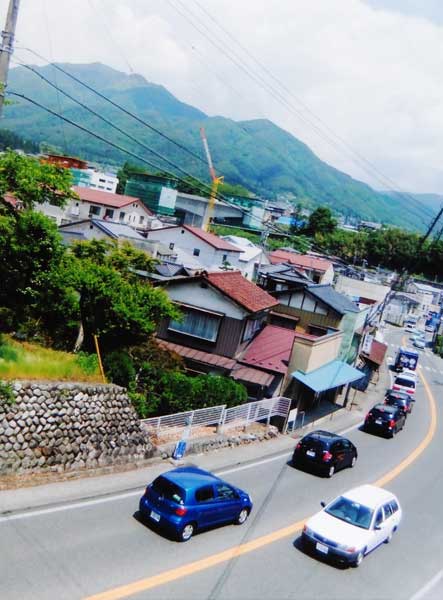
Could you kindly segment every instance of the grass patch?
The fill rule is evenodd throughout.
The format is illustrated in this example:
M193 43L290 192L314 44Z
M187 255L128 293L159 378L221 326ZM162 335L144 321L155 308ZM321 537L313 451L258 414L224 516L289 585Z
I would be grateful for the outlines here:
M0 379L5 380L25 379L30 380L47 380L89 382L100 383L101 379L96 356L82 353L78 355L49 349L32 343L15 341L3 335L0 339Z

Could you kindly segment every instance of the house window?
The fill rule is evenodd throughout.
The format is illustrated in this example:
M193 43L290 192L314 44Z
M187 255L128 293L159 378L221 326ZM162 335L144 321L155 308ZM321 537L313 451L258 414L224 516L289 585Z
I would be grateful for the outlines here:
M211 314L195 311L197 310L184 310L182 307L183 316L183 320L180 322L172 320L169 326L169 330L178 332L212 342L216 341L220 324L221 317Z
M119 215L119 221L122 222L124 221L125 216L125 212L120 212Z
M107 218L112 219L114 216L114 210L110 209L106 209L105 212L105 219Z
M104 190L105 188L105 186L100 185L99 184L98 189Z
M226 262L227 260L227 254L224 254L222 257L222 262Z
M142 214L139 218L139 224L143 224L144 220L144 216Z
M171 242L170 244L169 242L169 249L172 250L174 249L175 244Z
M196 248L194 248L193 253L194 256L199 256L200 254L200 249Z
M246 323L245 329L243 337L243 341L245 341L251 339L257 331L261 328L262 322L262 318L257 319L249 320Z
M105 183L107 181L104 179L99 179L100 184L101 183Z
M96 206L90 206L89 213L90 216L94 215L95 216L99 216L101 212L101 208Z

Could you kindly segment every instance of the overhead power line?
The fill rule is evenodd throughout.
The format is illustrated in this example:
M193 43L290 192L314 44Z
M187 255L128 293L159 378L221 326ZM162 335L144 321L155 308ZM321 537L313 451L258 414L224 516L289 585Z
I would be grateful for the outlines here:
M281 104L291 113L303 121L310 127L325 141L332 145L337 150L343 153L343 151L331 135L338 139L346 149L345 154L349 156L349 151L358 157L351 157L360 167L390 191L395 191L401 198L416 202L412 195L403 192L399 186L384 174L368 160L358 153L318 117L282 83L247 50L238 40L216 21L214 17L195 0L194 1L213 22L232 40L248 54L260 67L264 71L298 102L302 105L304 110L308 112L326 128L326 133L308 117L295 107L271 84L265 80L261 74L253 71L230 45L229 50L223 40L194 12L180 0L168 0L169 5L213 46L245 74ZM363 161L366 165L358 164ZM196 19L200 26L195 23Z
M17 49L21 49L29 52L40 59L52 65L56 69L61 72L74 81L110 104L160 136L164 139L173 144L205 165L206 165L205 159L176 140L172 138L140 117L106 96L106 95L100 92L74 75L65 70L56 63L52 63L45 57L29 48L17 46Z

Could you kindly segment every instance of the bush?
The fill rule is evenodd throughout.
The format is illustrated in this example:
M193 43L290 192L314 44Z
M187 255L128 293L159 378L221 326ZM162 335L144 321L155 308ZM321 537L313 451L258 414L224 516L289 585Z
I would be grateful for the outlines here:
M3 336L0 335L0 359L11 362L17 362L18 354L15 349L8 345Z
M104 369L107 377L114 383L123 387L129 388L134 382L136 373L133 362L129 355L125 352L120 350L116 350L108 354L104 359Z
M83 352L78 352L76 362L85 373L89 375L93 375L98 371L99 367L98 359L95 354L90 354Z
M9 405L11 405L15 404L15 397L13 393L13 389L11 384L0 381L0 402L2 401Z

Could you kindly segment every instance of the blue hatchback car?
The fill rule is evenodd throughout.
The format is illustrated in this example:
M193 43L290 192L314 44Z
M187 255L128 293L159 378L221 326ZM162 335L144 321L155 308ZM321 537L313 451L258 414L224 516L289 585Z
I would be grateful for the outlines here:
M165 473L156 478L147 488L140 500L139 507L141 515L152 523L158 525L160 529L168 530L180 541L188 541L197 530L225 523L242 524L246 521L253 506L250 496L245 492L229 484L211 473L193 466L178 468Z

